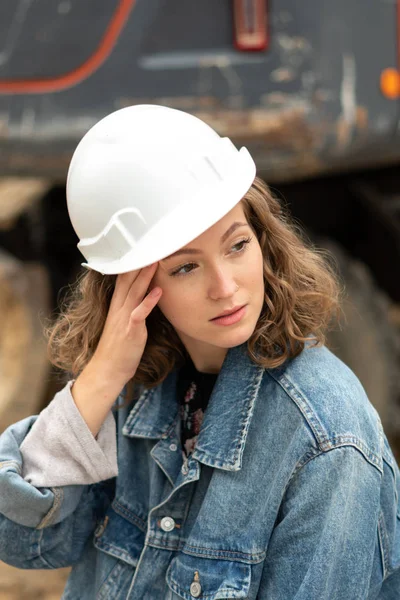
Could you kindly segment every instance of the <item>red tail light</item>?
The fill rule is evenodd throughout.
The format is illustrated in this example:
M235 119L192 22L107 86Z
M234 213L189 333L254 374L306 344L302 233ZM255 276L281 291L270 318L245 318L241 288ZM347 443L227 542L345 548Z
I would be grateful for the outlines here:
M268 45L267 0L233 0L234 24L234 45L236 49L243 51L261 51L266 49Z

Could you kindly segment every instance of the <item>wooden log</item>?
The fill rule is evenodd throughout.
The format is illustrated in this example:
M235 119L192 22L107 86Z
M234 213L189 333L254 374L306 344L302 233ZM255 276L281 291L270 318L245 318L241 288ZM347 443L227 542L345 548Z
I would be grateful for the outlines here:
M11 229L19 215L20 215L38 202L49 190L51 186L51 182L47 179L31 178L8 177L6 178L0 178L0 229Z
M66 582L71 570L70 567L52 570L21 570L5 564L0 561L0 600L27 600L32 599L49 600L58 600L61 598Z
M50 315L50 291L49 278L45 267L37 263L22 263L0 249L0 433L11 424L33 414L38 414L44 392L48 382L50 367L46 354L46 342L43 332L44 321Z

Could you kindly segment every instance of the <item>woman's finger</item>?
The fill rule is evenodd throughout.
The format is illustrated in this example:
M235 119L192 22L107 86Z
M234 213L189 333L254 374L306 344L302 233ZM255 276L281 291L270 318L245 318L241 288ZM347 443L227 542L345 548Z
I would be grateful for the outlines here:
M129 324L129 328L136 326L143 323L143 322L155 307L161 297L162 293L162 289L159 287L155 287L131 313Z
M132 284L137 278L139 276L140 270L134 270L126 273L118 274L116 280L113 294L110 305L110 309L118 309L122 307L125 301L130 288Z
M146 293L158 267L158 263L153 263L153 264L141 270L141 271L137 278L132 282L129 290L126 296L125 304L127 308L131 311L137 307L143 299L145 297Z

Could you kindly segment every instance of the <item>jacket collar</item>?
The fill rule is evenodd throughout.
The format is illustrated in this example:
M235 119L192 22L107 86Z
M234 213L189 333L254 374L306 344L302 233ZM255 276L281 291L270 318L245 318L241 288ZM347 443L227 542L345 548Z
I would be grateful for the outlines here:
M218 377L207 407L192 457L207 465L233 471L240 470L242 465L242 457L258 392L265 369L255 364L250 358L246 343L229 349ZM173 370L163 382L154 388L144 390L130 412L122 430L123 435L133 438L160 439L167 437L171 427L179 417L179 405L176 393L177 370Z

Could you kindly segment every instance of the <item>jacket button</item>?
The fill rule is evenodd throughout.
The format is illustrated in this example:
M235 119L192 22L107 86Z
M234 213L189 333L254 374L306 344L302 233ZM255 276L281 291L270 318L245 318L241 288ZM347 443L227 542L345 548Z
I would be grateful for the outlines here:
M167 532L168 532L174 529L175 527L175 522L173 518L169 517L163 517L161 520L160 525L163 530Z
M198 598L201 594L202 589L200 583L196 582L192 582L190 586L190 592L193 597Z
M193 597L197 598L201 595L202 589L200 583L199 571L195 571L193 581L190 586L190 592L192 596Z
M107 515L104 520L101 524L99 524L94 533L94 536L97 538L101 536L104 532L108 522L109 518Z
M169 447L170 450L172 451L176 451L177 449L177 445L175 443L171 443Z

